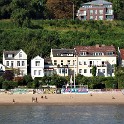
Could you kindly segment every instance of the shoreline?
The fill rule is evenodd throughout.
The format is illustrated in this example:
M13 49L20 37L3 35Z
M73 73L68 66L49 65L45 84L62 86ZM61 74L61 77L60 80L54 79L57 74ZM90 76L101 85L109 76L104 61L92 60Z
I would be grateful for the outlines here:
M90 94L92 93L84 94L10 94L0 94L0 106L7 105L43 105L41 106L48 105L110 105L124 105L124 94L123 96L122 92L118 91L119 92L109 92L95 93L97 92ZM34 100L36 101L32 101L32 98L36 99ZM43 98L40 97L43 96ZM44 97L46 96L47 98ZM13 101L14 98L14 103ZM37 98L37 102L36 100Z

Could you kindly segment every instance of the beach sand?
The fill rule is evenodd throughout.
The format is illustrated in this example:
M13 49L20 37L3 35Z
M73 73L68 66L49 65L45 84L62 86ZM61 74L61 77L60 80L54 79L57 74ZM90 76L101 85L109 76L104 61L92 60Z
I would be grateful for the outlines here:
M0 94L0 105L12 105L25 104L34 105L38 104L45 105L67 105L65 104L75 105L80 104L78 105L85 104L124 104L124 96L121 91L117 91L119 92L110 92L96 93L92 93L92 96L90 93L86 94L11 94L11 95L6 93ZM32 97L37 98L37 102L32 102ZM45 95L46 97L47 95L47 99L45 99ZM41 98L42 95L44 98ZM15 102L12 101L14 100Z

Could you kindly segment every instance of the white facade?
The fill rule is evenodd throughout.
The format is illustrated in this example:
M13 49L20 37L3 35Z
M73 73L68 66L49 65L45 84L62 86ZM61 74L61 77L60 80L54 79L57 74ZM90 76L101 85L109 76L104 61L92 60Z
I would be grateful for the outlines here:
M87 57L83 56L85 57L78 57L78 68L77 66L78 70L78 73L88 77L91 77L92 75L92 67L95 66L96 66L96 76L103 76L107 77L110 76L114 76L114 66L116 63L116 56L111 57L107 56L109 57L105 56L101 57L102 56Z
M44 75L44 59L39 56L37 56L31 60L31 75L33 79L36 77L43 77Z
M27 54L21 49L17 51L3 51L3 65L7 67L12 69L19 70L18 74L15 74L15 76L22 76L27 75Z
M55 71L58 75L63 76L73 75L74 73L74 68L76 68L76 62L77 64L76 60L75 53L74 49L51 49L51 57L50 55L52 63L52 64ZM75 65L74 67L74 63L75 61ZM55 55L54 53L55 51ZM76 72L76 69L75 70Z
M114 76L114 66L117 62L116 51L114 47L114 46L97 45L95 46L78 46L74 49L51 49L51 59L53 66L54 69L58 75L63 76L67 76L74 75L75 72L76 76L78 74L85 75L83 76L91 77L92 75L92 70L93 66L96 66L96 76L103 76L107 77L110 76Z

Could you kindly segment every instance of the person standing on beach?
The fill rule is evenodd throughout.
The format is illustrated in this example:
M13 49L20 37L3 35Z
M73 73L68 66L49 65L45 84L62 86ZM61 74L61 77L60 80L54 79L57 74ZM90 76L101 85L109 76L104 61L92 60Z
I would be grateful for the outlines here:
M35 102L39 102L37 100L37 96L35 100L37 101Z
M15 103L15 100L13 98L13 103Z

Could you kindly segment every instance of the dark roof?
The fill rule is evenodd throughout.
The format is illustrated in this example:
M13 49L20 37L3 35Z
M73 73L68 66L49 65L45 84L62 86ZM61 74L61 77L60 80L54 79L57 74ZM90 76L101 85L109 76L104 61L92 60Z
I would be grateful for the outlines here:
M52 49L52 53L54 57L60 56L58 57L63 56L61 57L69 56L67 57L71 56L74 56L75 52L75 50L73 49L67 49L63 48L65 49Z
M86 52L90 53L97 52L104 52L102 53L110 52L114 52L114 54L116 54L116 50L114 46L113 45L109 46L101 45L98 45L94 46L76 46L75 48L78 55L80 52Z
M18 54L20 50L14 51L5 51L4 49L3 53L5 57L5 59L12 59ZM12 54L14 56L12 58L8 58L8 54Z
M124 60L124 49L120 49L120 55L122 60Z
M93 1L89 2L83 4L85 5L103 5L108 4L106 5L111 5L113 3L103 0L94 0L96 1Z

